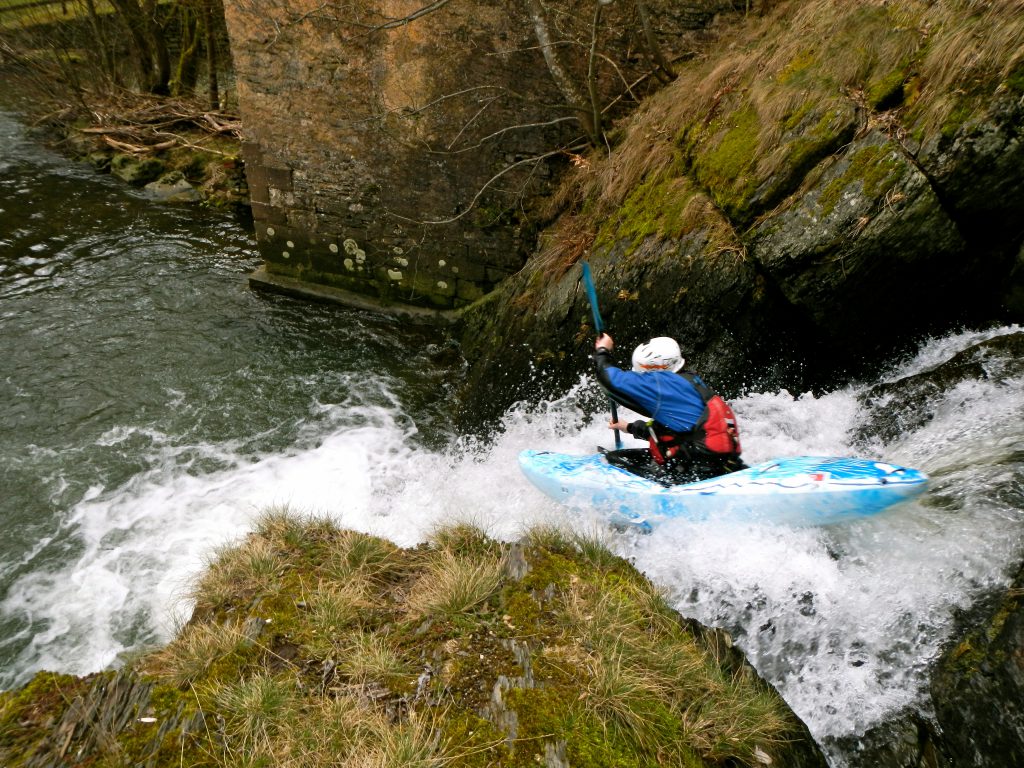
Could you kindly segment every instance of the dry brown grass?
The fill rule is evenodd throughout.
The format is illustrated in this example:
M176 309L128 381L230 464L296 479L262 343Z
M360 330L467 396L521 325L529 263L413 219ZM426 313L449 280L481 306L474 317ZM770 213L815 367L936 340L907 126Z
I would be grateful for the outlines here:
M920 62L921 94L920 102L925 105L922 116L927 127L932 128L940 124L956 106L956 99L977 88L984 89L1005 78L1024 60L1024 3L1020 0L993 0L983 3L961 0L957 2L934 3L916 20L919 27L929 38L929 44Z
M586 259L595 243L596 229L592 221L587 217L574 214L567 214L559 219L553 226L552 230L547 233L533 262L537 266L537 271L545 281L553 281L559 279L578 263Z
M871 103L871 93L882 94L907 82L906 107L922 133L934 132L956 110L964 110L963 98L973 89L990 94L1024 57L1024 3L1018 0L924 2L919 0L791 0L776 4L769 12L723 32L700 63L687 68L677 80L647 101L625 129L611 156L604 160L593 159L569 181L581 192L564 191L563 198L590 200L589 217L598 222L616 208L646 179L687 172L686 166L720 143L741 109L753 109L756 115L756 146L742 159L756 179L765 179L792 161L791 152L779 150L787 135L829 130L828 125ZM683 167L678 167L678 148L686 152Z
M699 750L711 760L721 760L731 756L741 755L751 766L764 762L756 757L758 752L770 751L779 744L779 736L786 728L786 716L767 689L752 689L748 682L734 678L715 690L714 695L695 702L682 713L685 730Z

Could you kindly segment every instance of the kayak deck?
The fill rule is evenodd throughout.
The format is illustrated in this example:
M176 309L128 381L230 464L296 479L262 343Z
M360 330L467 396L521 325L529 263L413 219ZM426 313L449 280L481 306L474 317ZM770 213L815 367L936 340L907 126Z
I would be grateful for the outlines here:
M825 525L871 516L925 491L927 476L918 470L868 459L805 456L778 459L722 476L682 485L665 486L609 464L600 454L576 455L528 450L519 454L520 467L529 480L549 497L571 506L590 506L608 514L612 521L649 528L661 520L676 518L690 519L757 520L793 525Z

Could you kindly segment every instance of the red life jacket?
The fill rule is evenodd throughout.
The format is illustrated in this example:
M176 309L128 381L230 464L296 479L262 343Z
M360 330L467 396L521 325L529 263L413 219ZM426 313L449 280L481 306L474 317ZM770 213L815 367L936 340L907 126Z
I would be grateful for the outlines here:
M703 412L691 431L687 433L677 433L660 425L660 434L656 434L654 428L649 426L649 439L651 454L658 464L663 464L689 445L697 447L698 451L723 456L733 455L738 456L741 450L737 420L731 407L719 396L715 394L692 374L684 372L678 373L694 387L704 402Z

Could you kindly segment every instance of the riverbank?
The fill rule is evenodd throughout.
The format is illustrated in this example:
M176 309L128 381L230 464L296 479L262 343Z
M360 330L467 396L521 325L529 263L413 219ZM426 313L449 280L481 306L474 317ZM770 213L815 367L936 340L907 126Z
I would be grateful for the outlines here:
M241 126L237 116L227 111L209 109L195 98L153 96L121 90L70 92L57 80L50 80L22 65L10 63L2 67L5 87L1 105L18 114L42 143L74 161L88 163L99 173L108 173L160 202L195 203L218 208L248 210L249 198L241 152Z
M587 382L551 402L523 403L504 416L501 433L488 445L453 436L446 406L452 389L451 367L435 360L438 336L380 316L246 291L245 277L259 262L251 239L227 216L197 207L151 205L103 176L31 146L18 126L0 115L0 175L4 318L0 346L7 376L0 478L8 491L0 505L7 535L0 546L0 672L3 688L20 688L40 669L85 677L174 638L181 593L210 553L257 528L256 512L275 500L332 517L338 525L384 537L402 547L415 548L440 523L469 518L502 541L513 542L533 526L558 519L583 532L603 525L584 512L555 509L520 476L515 456L527 448L586 454L609 439L596 386ZM1019 466L1010 452L1020 439L1020 379L1001 367L995 345L984 345L976 377L920 381L922 415L888 411L877 420L899 434L853 440L875 413L865 413L859 395L899 404L909 397L843 387L820 396L771 390L735 398L749 462L788 454L871 455L925 469L937 482L925 499L862 525L821 530L705 525L670 525L651 537L609 533L608 546L666 590L673 608L707 626L722 627L809 727L835 768L917 765L862 752L863 735L904 709L930 712L927 673L950 633L949 619L1016 562L1021 540ZM886 382L919 374L985 340L960 336L936 339L886 377ZM971 710L990 721L1017 712L1001 696ZM882 743L918 752L916 721ZM1005 765L1006 751L985 746L993 765Z
M41 142L72 160L89 162L98 173L109 173L158 201L197 203L216 208L248 209L249 198L240 151L241 125L236 108L230 54L219 5L198 9L183 5L161 3L154 11L145 46L135 36L130 3L121 10L102 4L34 3L0 4L0 77L4 78L0 106L20 115ZM159 60L161 77L152 81L148 68Z

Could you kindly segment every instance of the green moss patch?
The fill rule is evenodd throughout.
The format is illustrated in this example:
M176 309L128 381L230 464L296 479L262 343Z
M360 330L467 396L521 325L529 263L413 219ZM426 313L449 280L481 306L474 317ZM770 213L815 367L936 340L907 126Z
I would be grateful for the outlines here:
M843 173L825 185L818 199L823 217L832 213L845 191L855 184L859 184L861 193L871 199L877 199L895 185L906 171L906 165L898 156L894 147L886 144L873 144L861 148L853 152Z
M623 248L627 256L637 251L647 239L653 237L665 240L678 240L690 237L703 238L706 252L715 253L725 250L739 250L738 238L729 221L707 195L697 190L687 176L668 171L647 180L633 191L618 209L604 220L595 239L595 249L609 250L615 247Z
M693 167L696 178L701 185L708 190L719 207L730 217L742 218L748 200L757 186L757 180L754 174L760 143L761 122L756 108L751 104L745 104L738 109L712 122L694 146Z

